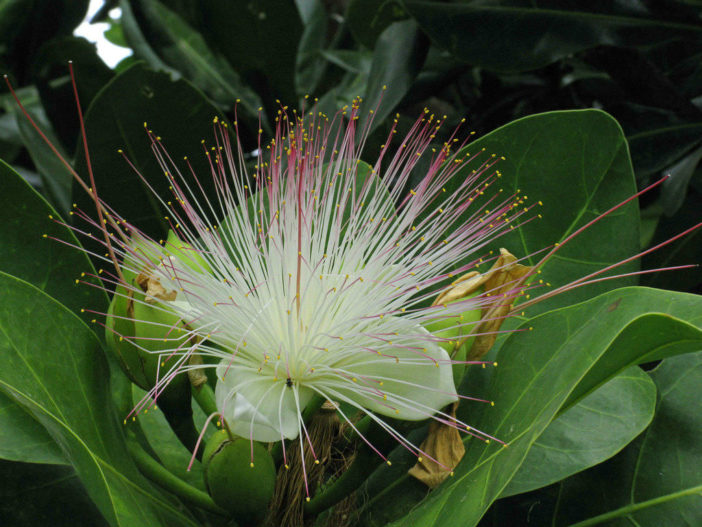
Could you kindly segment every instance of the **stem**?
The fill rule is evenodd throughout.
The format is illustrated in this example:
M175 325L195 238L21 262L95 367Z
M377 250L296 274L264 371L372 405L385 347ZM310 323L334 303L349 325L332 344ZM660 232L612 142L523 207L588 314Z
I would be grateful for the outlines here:
M135 463L142 474L163 488L169 491L185 501L210 512L224 516L228 516L227 512L216 504L209 495L185 482L170 472L143 450L141 446L132 438L127 439L127 448Z
M378 454L364 442L358 447L356 455L350 465L338 479L325 489L314 496L311 501L305 504L304 509L306 515L316 515L334 505L357 490L379 464ZM357 430L364 435L382 451L391 450L394 445L394 440L369 418L366 416L355 425Z
M599 524L605 521L622 516L650 507L654 506L676 499L695 494L702 494L702 485L686 489L635 504L631 504L609 512L588 519L571 525L571 527L585 527Z
M378 458L376 454L364 444L358 451L351 464L334 483L321 492L314 496L311 501L305 504L304 509L305 515L316 515L331 507L348 496L358 488L378 464Z
M198 387L193 387L193 397L197 403L206 415L210 415L214 413L219 413L216 403L215 395L211 387L208 383L204 383Z

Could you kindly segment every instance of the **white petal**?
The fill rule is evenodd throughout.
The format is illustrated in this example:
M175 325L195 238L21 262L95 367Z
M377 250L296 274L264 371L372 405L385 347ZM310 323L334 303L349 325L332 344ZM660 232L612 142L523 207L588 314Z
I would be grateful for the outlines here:
M301 412L312 397L312 393L309 389L286 386L285 379L272 380L274 378L239 368L235 364L230 367L230 360L224 359L217 368L218 382L216 388L216 399L217 405L231 431L239 436L265 442L280 441L282 437L289 439L295 439L299 432L299 415L293 391L298 390L301 408Z
M445 350L436 343L422 337L427 331L417 326L411 326L405 334L418 334L417 345L425 348L422 354L402 348L395 348L385 354L398 358L382 357L374 358L367 356L357 362L344 365L343 370L354 375L357 381L352 385L348 381L333 389L373 412L404 420L425 420L445 406L458 400L449 356Z

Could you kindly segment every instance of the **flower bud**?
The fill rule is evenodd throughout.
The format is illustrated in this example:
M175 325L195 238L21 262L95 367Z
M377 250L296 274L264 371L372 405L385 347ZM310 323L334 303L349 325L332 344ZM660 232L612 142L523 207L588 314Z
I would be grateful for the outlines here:
M164 255L171 256L161 246L143 238L133 238L130 246L131 252L126 258L121 271L128 285L118 285L109 307L106 319L106 340L109 350L115 354L123 370L132 382L147 391L151 390L159 380L167 376L175 360L171 358L170 365L167 358L178 345L187 329L179 316L168 307L168 303L175 299L176 293L161 286L158 278L152 276L153 269ZM187 374L178 374L158 395L158 401L166 413L168 407L175 409L190 405L190 386Z
M467 354L471 347L475 338L469 336L474 331L482 316L482 309L479 307L458 313L448 308L449 305L458 302L463 302L480 295L483 291L481 286L463 296L450 300L442 304L444 308L436 313L438 318L427 325L426 329L436 337L446 339L439 342L453 360L457 361L453 366L454 383L458 387L464 375L466 366L459 361L465 361ZM445 316L441 316L443 311L448 312Z
M164 247L164 254L177 258L183 264L195 272L203 272L212 273L212 269L203 256L190 244L179 239L173 230L169 230L167 238Z
M274 491L276 474L275 466L271 455L263 444L238 437L231 440L226 431L218 431L208 441L203 458L205 466L205 483L214 502L229 512L242 525L254 525L259 523L265 516Z

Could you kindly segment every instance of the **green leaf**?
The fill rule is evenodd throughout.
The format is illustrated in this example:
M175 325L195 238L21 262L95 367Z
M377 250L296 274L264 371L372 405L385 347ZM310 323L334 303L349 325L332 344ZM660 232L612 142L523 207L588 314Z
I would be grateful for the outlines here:
M500 365L495 371L486 397L496 402L494 407L461 406L461 415L475 428L490 434L509 444L508 449L493 441L488 444L466 438L467 454L455 470L455 477L449 479L396 525L435 526L457 524L472 526L476 524L492 502L499 496L523 462L531 447L555 416L580 400L577 393L583 396L624 369L641 362L655 360L691 351L702 349L702 305L697 296L642 288L626 288L606 293L586 302L540 315L528 323L535 329L511 334L500 349L497 359ZM373 500L384 499L382 493Z
M601 44L637 46L646 46L669 39L672 31L677 35L696 38L702 29L700 24L676 21L668 6L656 11L637 5L634 9L618 6L610 10L602 6L564 2L559 6L543 8L522 0L503 0L498 2L442 3L409 1L404 4L406 9L417 21L437 45L446 49L459 58L473 65L497 71L508 72L524 71L543 67L565 57Z
M492 154L507 157L494 167L502 174L499 185L507 196L519 190L525 205L540 203L525 216L534 220L491 242L490 249L504 247L518 257L525 257L559 242L595 217L633 195L636 191L626 140L617 122L607 114L597 110L580 110L539 114L516 120L472 142L462 152L476 154L486 149L479 159L484 160ZM636 254L639 249L639 216L636 202L631 202L589 228L559 250L542 268L541 278L552 286L534 290L530 293L535 296L555 287L567 284L592 272ZM527 314L531 316L547 310L581 301L613 288L637 284L636 278L628 277L588 286L560 295L531 307ZM446 188L450 190L462 182L464 175L476 167L472 163L454 177ZM634 272L640 268L636 261L617 268L620 273ZM540 259L542 254L531 256L521 263L534 266ZM499 190L493 184L484 194L491 197ZM456 265L468 264L476 255L467 255L466 259Z
M374 49L379 35L392 23L405 19L408 15L399 1L387 0L351 0L348 4L346 18L350 29L356 41L370 49Z
M87 285L75 285L82 272L96 274L85 252L48 238L55 238L73 245L80 244L70 229L59 224L61 220L55 210L24 181L11 167L0 161L0 179L3 183L3 190L0 194L0 246L4 248L0 253L0 271L13 275L34 285L59 301L70 310L77 313L86 322L96 317L92 313L80 313L81 307L103 312L107 305L107 297L103 291ZM83 279L90 283L90 276Z
M41 525L51 525L57 527L74 527L78 525L87 525L93 527L104 527L108 525L87 495L81 483L72 467L5 462L0 461L0 517L5 525L16 527L35 527Z
M0 393L0 458L13 461L19 461L30 463L54 464L59 465L68 463L58 446L48 434L44 428L11 399Z
M639 179L652 175L667 168L700 143L702 132L702 123L668 123L632 133L627 137L631 150L636 174Z
M558 481L610 458L623 448L648 426L654 415L656 399L656 388L649 376L638 367L634 366L621 373L552 421L530 449L519 470L501 495L502 498L536 489Z
M273 109L275 99L279 98L283 103L292 104L296 99L294 79L297 55L297 49L303 30L301 18L294 2L281 2L277 0L260 0L256 2L245 0L233 0L226 2L219 0L203 0L195 3L200 7L202 15L202 24L201 29L213 48L217 49L226 57L229 62L264 100L269 110Z
M174 160L182 160L186 155L209 197L214 199L214 184L201 141L212 142L212 119L220 114L197 89L184 80L172 81L167 74L155 72L140 64L136 64L114 78L98 95L90 106L86 115L86 129L98 195L116 211L150 235L158 238L166 233L168 227L162 208L157 199L131 167L116 151L121 148L134 166L162 198L170 199L169 183L157 161L151 147L151 142L144 130L144 122L156 134L162 136L162 142ZM74 183L74 199L81 209L93 213L95 209L92 199ZM86 182L88 177L83 153L78 156L77 169ZM198 188L186 164L179 161L179 167L193 188Z
M40 49L32 65L32 77L36 85L44 108L62 144L68 152L73 152L76 148L79 137L79 122L73 89L69 74L68 61L72 61L76 80L76 86L82 107L87 108L98 92L114 75L97 54L96 45L82 38L72 37L65 37L46 42Z
M313 0L308 8L310 9L298 47L296 65L295 86L298 97L314 92L326 68L326 62L322 54L325 45L327 29L327 14L323 4L320 0Z
M43 238L43 234L77 245L78 241L70 230L51 220L48 215L60 220L55 210L24 181L11 167L0 161L0 178L3 182L3 191L0 196L0 245L4 248L0 253L0 271L6 272L29 282L63 303L68 308L77 313L85 306L101 312L107 304L107 296L98 289L86 285L78 286L74 283L81 271L96 273L84 252L56 241ZM0 457L19 461L43 463L66 463L65 459L45 430L27 413L0 393L0 404L3 409L0 419ZM95 316L89 313L79 313L83 320L88 321Z
M8 112L15 117L20 135L41 178L42 190L45 195L62 215L67 215L71 205L71 191L72 175L59 159L50 149L13 100L8 100L5 106ZM37 92L32 86L22 90L18 95L25 109L31 117L40 127L45 136L50 140L59 151L66 158L50 124Z
M702 453L699 447L699 438L702 433L702 409L700 388L702 384L702 352L665 359L650 375L658 388L659 397L655 417L650 427L641 437L610 462L565 481L562 485L559 500L552 519L553 525L562 525L623 527L634 525L641 527L678 526L693 527L702 524L702 475L699 469L702 464ZM583 500L582 494L592 488L591 499Z
M414 21L409 20L394 23L386 29L379 37L374 52L364 97L364 107L374 111L373 118L373 128L379 126L396 107L410 89L422 66L427 55L428 43ZM360 120L362 124L369 114L364 114Z
M44 426L73 465L92 499L110 524L114 526L144 527L196 525L174 505L156 493L137 471L127 452L122 429L116 418L111 400L108 369L97 338L80 320L55 301L31 285L3 273L0 277L0 287L3 292L3 301L0 305L0 352L4 365L0 375L0 389L20 405Z
M257 94L244 84L237 73L222 56L208 47L202 35L185 22L178 14L156 0L143 1L133 0L130 4L131 10L143 34L154 51L167 64L172 68L183 73L186 78L205 92L215 101L225 108L231 108L237 99L241 99L241 105L245 113L251 118L257 117L261 101Z

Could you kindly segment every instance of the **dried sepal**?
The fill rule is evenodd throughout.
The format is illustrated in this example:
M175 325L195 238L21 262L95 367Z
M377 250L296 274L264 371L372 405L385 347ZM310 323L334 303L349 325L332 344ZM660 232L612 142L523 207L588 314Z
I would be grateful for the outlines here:
M427 455L419 457L417 462L407 473L425 484L430 488L434 488L444 481L451 473L452 468L456 466L465 454L465 448L460 434L456 428L433 420L429 425L429 432L419 448ZM456 418L456 410L458 406L458 401L449 406L446 411L452 418Z

